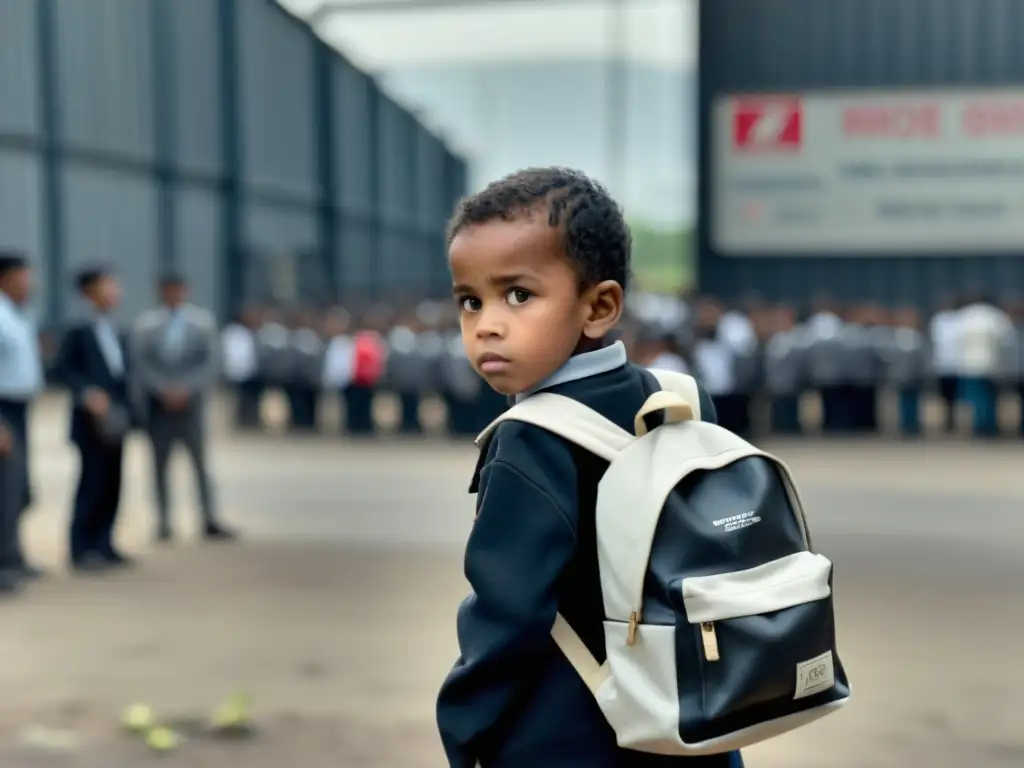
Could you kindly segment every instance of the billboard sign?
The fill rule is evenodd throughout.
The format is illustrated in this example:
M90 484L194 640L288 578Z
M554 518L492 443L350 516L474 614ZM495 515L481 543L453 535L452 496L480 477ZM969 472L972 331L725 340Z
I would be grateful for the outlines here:
M853 91L826 93L730 95L717 98L712 106L712 246L723 255L929 254L947 251L983 253L1024 252L1024 88L1004 89Z

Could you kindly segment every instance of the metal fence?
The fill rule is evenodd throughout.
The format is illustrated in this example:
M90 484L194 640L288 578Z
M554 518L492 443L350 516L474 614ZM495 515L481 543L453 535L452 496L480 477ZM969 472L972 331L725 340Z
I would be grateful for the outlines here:
M40 269L39 310L45 324L57 326L76 310L70 281L77 267L98 262L113 265L125 281L124 313L129 317L151 303L155 279L165 269L183 273L193 283L196 300L224 316L249 299L372 301L384 297L433 295L445 290L444 225L465 183L465 162L307 27L269 0L1 0L0 5L0 245L27 251Z

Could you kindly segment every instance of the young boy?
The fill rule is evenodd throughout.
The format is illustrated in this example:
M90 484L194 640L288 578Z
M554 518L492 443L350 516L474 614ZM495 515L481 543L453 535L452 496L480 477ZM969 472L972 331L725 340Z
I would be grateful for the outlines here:
M437 719L448 762L454 768L663 768L670 766L739 766L738 754L686 759L656 756L618 749L615 737L586 686L549 637L559 610L599 661L605 658L595 532L595 494L606 463L543 429L512 421L501 424L483 451L470 491L478 493L477 518L467 546L464 571L474 591L459 610L458 629L461 656L438 694ZM537 168L517 173L460 202L449 230L449 259L466 352L477 373L495 390L517 400L543 390L574 398L631 432L636 412L659 386L650 372L628 363L623 345L605 341L621 316L630 263L630 235L618 206L600 186L576 171ZM715 419L711 401L701 390L700 405L704 420Z

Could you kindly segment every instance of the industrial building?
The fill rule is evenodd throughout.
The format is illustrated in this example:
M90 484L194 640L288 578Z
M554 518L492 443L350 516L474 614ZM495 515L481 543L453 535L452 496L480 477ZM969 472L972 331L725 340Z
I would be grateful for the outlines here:
M802 304L819 292L841 299L931 305L937 295L978 287L999 297L1024 292L1024 34L1024 4L994 0L706 0L700 4L698 279L701 290L731 298L752 293Z

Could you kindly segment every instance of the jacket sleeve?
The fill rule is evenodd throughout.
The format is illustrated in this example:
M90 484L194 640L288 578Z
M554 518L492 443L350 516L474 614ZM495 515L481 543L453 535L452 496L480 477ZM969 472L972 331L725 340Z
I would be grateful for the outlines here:
M58 380L68 388L75 403L81 402L83 394L93 383L88 379L82 365L81 356L81 335L77 328L72 328L65 333L60 345L55 366L55 373Z
M474 592L461 605L457 621L461 656L443 684L437 703L437 721L448 762L452 768L473 768L479 758L483 742L507 712L514 707L531 680L530 671L537 668L554 647L549 635L557 612L557 583L573 556L575 545L575 466L567 444L535 428L509 423L498 430L524 437L513 442L537 443L525 451L500 449L480 472L477 518L466 549L465 572ZM572 487L572 495L559 490Z

